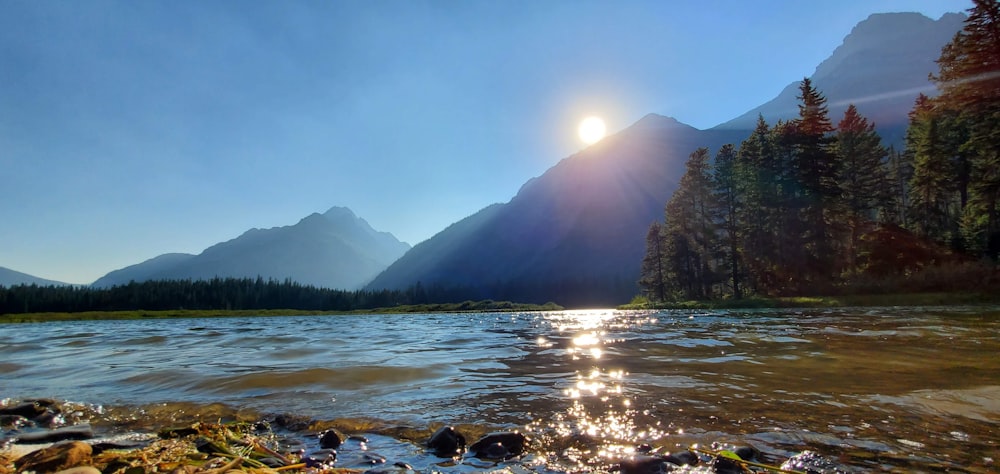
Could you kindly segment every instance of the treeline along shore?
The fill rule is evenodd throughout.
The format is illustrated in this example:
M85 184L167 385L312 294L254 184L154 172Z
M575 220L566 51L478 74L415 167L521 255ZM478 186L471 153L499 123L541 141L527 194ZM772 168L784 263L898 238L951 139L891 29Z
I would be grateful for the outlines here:
M96 288L81 286L45 286L33 285L0 286L0 315L16 315L50 313L92 313L93 319L117 315L122 318L161 315L194 316L245 315L249 312L255 314L302 314L306 312L362 312L376 310L383 312L444 311L489 311L558 310L563 308L553 303L531 305L489 300L474 301L461 299L466 291L417 284L405 290L338 290L299 284L290 280L281 281L259 278L217 278L209 280L167 280L135 282L108 288Z

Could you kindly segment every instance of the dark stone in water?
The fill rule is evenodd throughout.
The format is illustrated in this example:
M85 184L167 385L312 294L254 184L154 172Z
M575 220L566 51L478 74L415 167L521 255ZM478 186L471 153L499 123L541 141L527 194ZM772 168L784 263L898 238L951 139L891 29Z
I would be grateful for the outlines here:
M714 471L718 474L744 474L745 471L739 461L721 456L717 456L713 461L712 466Z
M193 427L189 426L185 427L167 428L163 429L158 432L158 436L165 439L180 438L187 436L192 435L198 434L198 430Z
M332 465L337 459L338 454L336 450L329 448L324 448L326 449L321 449L314 452L309 455L310 457L323 463L323 464Z
M285 465L284 461L277 458L271 457L267 457L258 459L258 461L270 468L274 469L286 466Z
M329 450L321 450L303 457L302 457L301 461L307 465L307 467L314 468L324 469L332 467L336 460L336 451L331 449Z
M735 448L733 452L742 459L746 461L755 461L759 459L760 453L757 449L751 446L741 446Z
M445 426L438 429L430 438L427 443L427 447L432 450L435 455L441 457L453 457L462 454L466 445L466 441L465 437L450 426Z
M700 462L697 454L690 451L682 451L680 452L668 454L662 458L668 462L680 466L688 465L689 466L695 466Z
M319 439L319 443L321 448L335 449L339 447L342 443L342 438L336 431L332 430L328 430L320 434Z
M149 445L151 441L147 440L139 440L135 441L104 441L97 443L92 443L93 454L98 455L109 450L131 450L144 448Z
M384 464L388 461L385 457L375 453L363 453L362 459L367 463L375 465L376 464Z
M89 444L78 441L61 442L46 448L34 451L15 461L15 466L18 472L32 471L39 472L54 472L69 468L88 464L91 459L92 449Z
M200 452L211 455L224 454L232 455L231 451L226 447L204 437L202 437L195 440L196 449Z
M36 402L26 402L10 407L6 407L0 408L0 415L7 415L20 416L25 418L32 419L46 412L46 407Z
M481 438L468 448L475 457L490 459L504 459L522 454L527 443L527 438L522 434L518 432L497 432L488 434Z
M69 440L84 440L94 438L94 432L89 425L76 425L43 432L27 433L18 436L16 442L20 444L32 444L51 443Z
M781 469L800 471L810 474L835 474L840 472L836 463L816 453L807 450L788 459L781 465Z
M348 440L355 441L361 443L367 443L369 442L368 438L365 437L360 435L350 435L349 437L348 435Z
M667 466L667 463L663 457L642 455L639 455L623 460L619 464L619 471L623 474L660 474L669 472L673 469Z

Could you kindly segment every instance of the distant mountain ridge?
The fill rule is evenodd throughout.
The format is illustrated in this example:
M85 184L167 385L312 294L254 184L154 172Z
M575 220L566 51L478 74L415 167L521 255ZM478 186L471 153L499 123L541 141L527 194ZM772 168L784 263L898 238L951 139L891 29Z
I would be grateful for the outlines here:
M465 298L511 300L542 303L550 301L577 306L603 305L635 295L638 264L644 250L644 230L652 221L662 219L663 205L683 173L686 157L699 146L717 147L744 137L744 132L698 130L669 117L649 114L632 126L556 164L543 175L526 183L509 203L489 206L414 247L368 285L368 289L404 289L419 282L423 285L467 289Z
M295 225L263 229L251 229L234 239L216 244L195 255L181 253L165 254L132 266L110 272L93 283L93 287L106 287L136 281L168 279L209 279L217 277L290 279L298 283L320 287L352 290L360 288L410 248L409 244L401 242L390 233L376 231L364 220L347 208L334 207L322 214L315 213L303 218Z
M938 70L936 62L942 49L963 26L965 14L949 13L935 21L919 13L884 13L872 15L856 25L830 57L818 65L811 78L815 87L827 97L831 121L836 124L850 104L855 104L859 111L876 124L886 143L900 144L908 122L908 115L919 92L931 96L936 95L936 87L927 77ZM792 82L774 99L714 128L752 130L759 115L769 123L796 118L798 114L798 87L800 79L794 77Z
M41 286L70 286L69 283L46 279L20 272L4 267L0 267L0 286L10 287L24 284L29 285L33 284Z
M700 147L708 147L713 155L725 143L739 144L750 134L760 114L770 123L798 116L798 78L789 78L795 81L774 100L709 130L698 130L668 117L650 114L626 129L556 164L539 177L527 181L510 202L489 206L414 247L368 285L369 289L403 289L419 283L424 287L459 288L467 298L488 298L540 303L551 301L570 307L620 305L638 293L639 266L645 249L644 237L651 222L663 220L664 206L676 187L689 154ZM874 15L858 24L829 58L817 67L813 82L829 100L831 121L836 125L849 103L855 103L861 112L876 122L886 141L900 140L907 121L907 115L918 92L931 92L928 74L935 71L940 50L962 26L963 14L949 14L936 21L915 13Z

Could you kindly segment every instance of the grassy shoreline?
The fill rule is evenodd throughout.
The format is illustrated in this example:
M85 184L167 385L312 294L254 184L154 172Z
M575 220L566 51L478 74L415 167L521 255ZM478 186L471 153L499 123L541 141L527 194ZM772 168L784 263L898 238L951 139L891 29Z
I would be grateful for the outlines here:
M652 303L648 302L635 302L619 306L618 309L630 310L681 309L730 309L799 308L918 306L994 305L1000 303L1000 293L974 292L937 292L933 293L910 293L813 297L754 297L737 300L730 299L699 301L687 301Z
M60 312L14 313L0 315L0 323L27 323L69 321L104 320L178 319L183 318L200 318L293 316L346 315L382 314L450 313L532 311L558 311L564 308L553 303L547 303L543 305L514 303L505 301L488 301L436 304L406 305L350 311L329 311L281 309L217 310L134 310L112 311Z
M126 320L200 318L341 315L442 313L498 312L521 311L558 311L566 309L553 303L541 305L488 301L439 304L407 305L348 311L327 311L284 309L233 310L144 310L65 312L14 313L0 315L0 324L98 320ZM658 303L642 302L620 305L616 309L627 310L695 309L742 309L913 306L1000 305L1000 293L970 292L939 292L935 293L912 293L873 295L850 295L827 297L783 297L767 298L755 297L736 300L731 299L700 301L687 301Z

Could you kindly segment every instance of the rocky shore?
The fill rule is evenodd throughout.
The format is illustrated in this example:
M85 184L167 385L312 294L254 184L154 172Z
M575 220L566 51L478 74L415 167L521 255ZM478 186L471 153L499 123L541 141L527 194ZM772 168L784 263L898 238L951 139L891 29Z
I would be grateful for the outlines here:
M27 400L0 404L0 423L3 429L3 445L0 454L0 473L119 474L141 474L159 472L183 474L220 474L226 472L279 473L361 473L456 472L619 472L623 474L677 472L736 474L752 472L795 472L826 473L843 472L828 460L807 451L784 461L780 466L769 464L762 454L751 446L716 446L667 452L647 445L636 446L623 455L571 469L558 463L558 454L548 453L524 434L515 430L480 433L473 440L454 426L442 426L420 440L420 431L399 427L390 439L381 434L348 433L316 423L279 417L254 421L198 422L158 429L154 432L131 432L108 437L96 432L78 411L70 411L54 400ZM388 449L388 454L380 454L380 448Z

